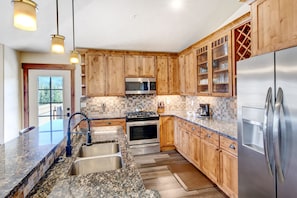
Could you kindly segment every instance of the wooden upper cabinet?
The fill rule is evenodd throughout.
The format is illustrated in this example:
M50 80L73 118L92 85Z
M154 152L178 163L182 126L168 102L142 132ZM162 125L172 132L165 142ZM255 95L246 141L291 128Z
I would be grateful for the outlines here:
M165 56L158 56L157 59L157 65L156 63L157 69L157 94L160 95L165 95L169 93L168 83L169 79L168 74L169 74L168 65L168 58Z
M197 93L197 70L196 63L194 55L194 51L191 50L191 51L186 54L185 55L185 63L184 67L185 75L185 94L188 95L196 95Z
M297 27L296 23L297 19L297 4L296 0L258 0L253 2L251 6L252 26L252 54L253 56L282 49L290 47L297 45Z
M178 59L179 63L179 73L180 89L180 95L186 95L185 84L185 64L184 55L180 55Z
M106 76L105 57L103 54L87 54L86 57L86 91L87 96L103 96L106 94L105 89Z
M125 77L155 77L155 58L154 56L150 56L132 55L125 55Z
M179 94L179 68L178 61L177 57L158 56L157 59L156 63L157 67L157 94L160 95L168 95Z
M155 74L155 56L142 56L141 59L140 76L147 77L153 77L157 76Z
M176 57L170 57L169 56L168 61L169 83L169 94L175 95L180 93L180 88L179 71L178 58Z
M91 97L100 96L121 96L125 95L124 78L124 57L121 55L107 55L99 53L90 54L86 53L86 91L87 96Z
M107 74L106 72L107 80L107 95L110 96L124 96L125 94L125 87L124 80L125 82L124 75L124 56L122 55L109 55L107 58Z

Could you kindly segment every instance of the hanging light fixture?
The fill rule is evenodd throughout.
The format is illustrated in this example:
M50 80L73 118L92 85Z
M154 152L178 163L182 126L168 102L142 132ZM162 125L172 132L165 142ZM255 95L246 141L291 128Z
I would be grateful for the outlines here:
M76 64L79 63L79 53L76 51L75 46L75 34L74 19L74 0L72 0L72 19L73 25L72 23L73 29L73 51L71 51L70 59L70 63Z
M12 2L14 5L14 26L17 28L28 31L35 31L37 30L36 13L37 5L34 1L30 0L13 0Z
M51 35L52 39L51 51L55 53L64 53L64 41L65 37L61 35L59 35L59 23L58 6L58 0L56 0L56 12L57 28L57 34L53 34Z

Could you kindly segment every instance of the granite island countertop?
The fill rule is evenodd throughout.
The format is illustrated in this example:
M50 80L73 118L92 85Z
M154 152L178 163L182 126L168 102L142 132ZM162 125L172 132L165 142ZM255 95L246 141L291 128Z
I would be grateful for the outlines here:
M142 179L138 170L132 154L129 150L127 145L127 141L121 127L114 127L111 126L107 127L94 127L95 132L92 133L92 142L115 142L119 143L122 159L124 164L122 168L116 170L93 173L91 173L84 175L73 176L69 175L69 170L71 165L75 160L78 153L78 149L85 140L84 136L83 136L72 143L73 147L73 152L72 157L67 157L63 156L51 169L47 175L33 191L30 196L35 197L42 197L46 196L51 197L115 197L160 197L159 193L156 191L145 189ZM49 196L45 192L49 192Z
M23 134L4 144L0 145L0 197L7 197L14 196L17 194L23 194L24 197L31 189L35 185L32 180L38 180L42 176L42 172L47 170L53 161L55 153L59 152L58 145L62 144L67 130L68 120L54 120L36 128L29 132ZM71 124L73 128L77 123L77 120L74 119ZM42 164L42 170L39 169ZM36 173L36 169L38 169L38 173Z

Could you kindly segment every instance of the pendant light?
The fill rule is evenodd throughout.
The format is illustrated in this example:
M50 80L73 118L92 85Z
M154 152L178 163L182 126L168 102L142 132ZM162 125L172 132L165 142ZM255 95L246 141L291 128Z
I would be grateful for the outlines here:
M58 0L56 0L56 12L57 28L57 34L53 34L51 35L52 39L51 51L54 53L64 53L64 41L65 37L61 35L59 35L59 23L58 6Z
M72 19L73 25L72 23L73 29L73 51L71 51L70 59L70 63L76 64L79 63L79 53L76 51L75 46L75 30L74 23L75 25L74 20L74 0L72 0Z
M35 31L37 30L36 13L37 5L34 1L30 0L13 0L12 2L14 5L14 26L22 30L29 31Z

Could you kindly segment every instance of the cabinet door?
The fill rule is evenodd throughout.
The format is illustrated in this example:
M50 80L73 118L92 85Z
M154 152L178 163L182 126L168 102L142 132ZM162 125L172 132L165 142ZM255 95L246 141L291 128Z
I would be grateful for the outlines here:
M186 95L185 84L185 68L184 55L180 55L182 56L179 56L179 71L180 87L180 95Z
M147 77L155 77L155 57L153 56L143 56L141 59L140 76Z
M201 167L201 138L199 136L195 135L192 134L190 140L190 153L193 164L200 169Z
M185 89L186 95L196 95L197 91L197 68L195 62L194 53L192 50L191 52L185 55Z
M169 73L169 94L175 95L180 93L179 89L180 89L179 73L179 69L178 60L176 57L169 57L168 61Z
M162 117L164 116L160 117L160 141L161 151L171 150L174 149L174 117L170 116L168 116Z
M221 175L220 180L220 185L223 189L226 194L230 197L238 197L238 161L237 157L223 150L220 153L220 171Z
M165 95L169 93L168 84L168 59L169 58L165 57L158 56L157 59L157 94L160 95Z
M190 140L190 135L188 131L184 129L182 129L182 143L181 141L182 147L182 152L183 152L185 156L189 156L189 155L190 149L189 151L190 145L189 146Z
M252 4L251 8L252 20L251 25L252 23L252 32L251 36L252 44L252 54L255 55L264 53L274 51L274 46L278 41L278 37L277 35L280 30L278 15L279 15L277 6L280 1L276 0L257 0Z
M211 71L212 69L212 83L211 81L212 88L211 88L213 97L214 96L232 96L232 74L231 43L231 31L224 35L223 35L214 41L212 43L212 66Z
M111 55L107 57L107 75L106 73L107 79L107 95L110 96L124 96L125 94L125 87L124 80L125 82L124 75L124 56L120 55Z
M181 149L181 136L182 138L181 133L181 120L177 118L175 122L175 127L176 127L174 131L174 144L175 146L178 150Z
M140 57L136 55L126 55L125 58L125 77L139 77L140 60Z
M106 65L105 56L100 54L87 54L86 57L87 64L86 65L86 78L87 96L104 96L106 92Z
M202 164L202 169L207 176L214 182L216 183L218 182L219 174L219 151L218 147L210 143L203 139L202 138L201 142Z

